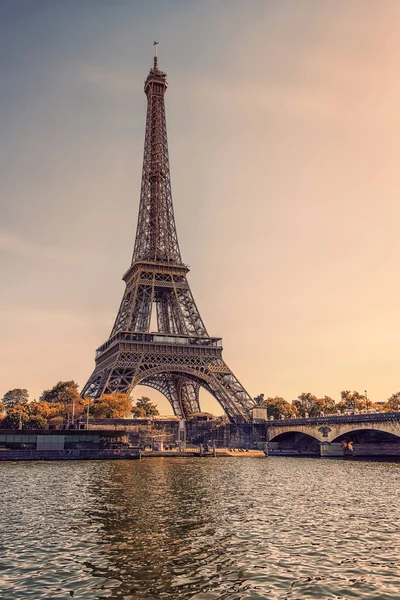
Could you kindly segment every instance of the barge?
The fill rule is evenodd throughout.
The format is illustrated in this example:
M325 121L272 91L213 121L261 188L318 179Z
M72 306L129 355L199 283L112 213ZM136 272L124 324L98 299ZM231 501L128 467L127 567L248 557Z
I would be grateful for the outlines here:
M0 430L0 461L59 460L106 460L141 459L141 448L129 446L128 437L125 431L105 430L83 430L79 429L57 430Z

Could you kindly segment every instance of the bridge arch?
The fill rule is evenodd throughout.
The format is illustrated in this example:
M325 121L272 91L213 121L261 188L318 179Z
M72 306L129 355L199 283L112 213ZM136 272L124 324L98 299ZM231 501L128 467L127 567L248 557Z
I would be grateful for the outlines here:
M311 433L307 433L298 429L292 429L290 430L279 433L272 434L269 440L271 442L282 442L290 439L291 438L295 437L299 440L303 440L306 442L321 442L316 436Z
M268 442L270 451L277 455L281 453L285 455L318 456L320 455L320 441L314 435L295 430L282 432L272 436Z
M393 432L393 427L390 432L388 427L371 428L369 427L361 427L353 426L353 428L348 428L347 431L343 432L338 436L332 439L332 443L339 443L345 441L351 441L355 443L400 443L400 430L397 434Z
M329 441L337 443L348 437L356 437L359 439L366 438L383 440L385 435L391 436L392 442L400 441L400 422L385 421L377 422L353 423L341 423L339 427L332 427L329 437Z

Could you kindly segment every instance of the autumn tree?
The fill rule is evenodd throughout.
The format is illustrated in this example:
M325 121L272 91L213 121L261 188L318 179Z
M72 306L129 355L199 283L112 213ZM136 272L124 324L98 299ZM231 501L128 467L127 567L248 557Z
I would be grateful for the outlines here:
M300 417L304 417L308 414L308 417L316 417L322 414L325 415L336 413L338 406L333 399L328 396L324 396L323 398L319 398L309 393L303 393L291 403Z
M90 411L91 415L96 418L125 418L130 416L132 411L132 402L128 394L118 393L114 393L112 394L104 394L99 399L95 400Z
M317 397L309 393L303 393L298 396L298 398L291 403L295 409L298 416L303 418L307 416L312 417L318 416L319 412L317 401Z
M1 422L1 427L5 429L19 429L23 427L28 422L30 417L29 413L28 404L21 404L13 407L8 410L6 415Z
M131 409L132 417L135 418L142 418L146 417L146 414L144 409L138 406L132 406L132 411Z
M27 421L23 424L23 428L26 429L38 429L43 430L48 428L48 421L43 417L39 415L31 415Z
M385 411L400 411L400 392L395 392L397 393L392 394L383 407Z
M324 415L328 415L336 413L338 409L337 410L337 405L335 402L335 400L328 396L324 396L323 398L317 398L316 405L316 409L320 415L322 412Z
M79 399L78 385L75 381L71 380L72 381L60 381L54 386L49 390L45 390L40 397L40 401L44 401L50 403L61 403L67 405L71 404Z
M372 406L372 402L367 399L365 395L363 395L356 391L352 392L348 390L343 390L345 391L341 391L341 399L337 406L340 411L348 410L352 411L359 410L363 410Z
M37 401L35 400L29 404L29 409L31 417L39 417L45 419L47 422L51 419L55 417L62 416L65 411L65 405L61 403L50 403L46 401L42 400Z
M294 407L288 402L281 397L277 396L275 397L269 397L265 399L263 398L259 404L267 408L267 415L276 419L285 418L289 418L296 415L296 411Z
M46 403L56 410L49 418L56 416L62 416L65 420L73 417L77 418L83 414L85 410L85 400L81 398L78 392L78 384L72 380L70 381L60 381L52 388L43 392L39 400L39 404ZM46 404L43 404L43 411L47 410Z
M136 403L136 407L143 410L144 412L144 416L149 417L160 415L156 404L152 403L150 399L147 397L143 397L143 396L137 400Z
M2 397L2 402L7 413L15 407L27 405L29 401L29 394L27 390L18 388L16 389L10 390Z

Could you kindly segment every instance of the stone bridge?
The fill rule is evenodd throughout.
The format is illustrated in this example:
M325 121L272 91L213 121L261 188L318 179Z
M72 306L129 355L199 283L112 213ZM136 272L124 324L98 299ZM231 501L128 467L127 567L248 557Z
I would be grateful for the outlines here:
M393 412L389 413L358 414L348 415L333 415L324 417L295 419L276 420L267 422L267 436L271 454L305 454L327 456L341 456L346 454L346 443L351 442L355 455L364 456L382 455L393 456L400 456L400 412Z
M383 432L398 436L400 442L400 412L394 412L390 413L359 414L349 415L334 415L330 416L313 418L291 419L269 421L267 429L269 441L273 441L276 437L285 433L294 432L298 432L311 436L321 442L334 442L340 437L353 432L365 430L371 430Z

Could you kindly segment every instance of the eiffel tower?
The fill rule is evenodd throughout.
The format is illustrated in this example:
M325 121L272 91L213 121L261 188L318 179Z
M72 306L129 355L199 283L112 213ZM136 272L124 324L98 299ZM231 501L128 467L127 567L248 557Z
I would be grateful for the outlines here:
M183 418L200 411L199 390L201 385L216 398L232 422L248 421L255 403L222 359L222 339L208 334L193 297L187 279L188 267L182 262L175 224L171 191L164 97L167 87L166 74L158 68L157 46L155 42L154 64L146 78L144 88L147 98L147 112L140 202L136 237L131 265L123 277L126 287L115 322L108 340L96 350L96 368L81 392L83 396L97 398L106 393L122 392L129 394L137 384L149 386L161 392L170 402L176 415ZM151 322L157 320L157 332L151 332Z

